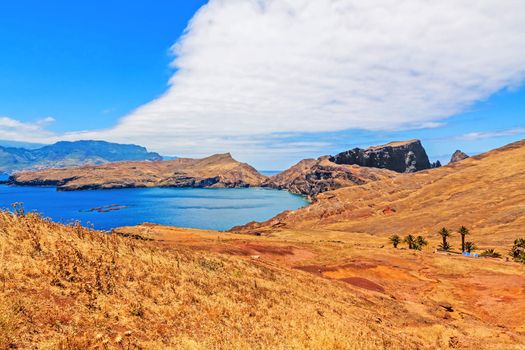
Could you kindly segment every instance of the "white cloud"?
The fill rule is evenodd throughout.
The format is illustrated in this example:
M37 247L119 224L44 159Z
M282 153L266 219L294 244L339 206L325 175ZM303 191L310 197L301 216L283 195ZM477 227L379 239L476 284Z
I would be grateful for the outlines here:
M473 132L465 134L458 138L462 140L472 141L484 139L503 137L509 136L520 135L525 135L525 127L518 127L504 130L484 132Z
M165 95L135 110L110 129L62 135L66 140L91 138L142 144L168 155L197 156L218 152L231 151L241 159L251 161L255 157L271 160L271 152L288 155L322 146L316 145L289 145L284 141L276 144L279 148L267 146L276 140L274 133L328 132L356 128L371 130L393 130L439 126L443 119L463 111L476 102L487 98L496 91L521 85L525 76L525 0L443 0L439 1L399 0L210 0L193 18L185 34L173 47L175 71Z
M0 116L0 140L11 140L31 142L41 142L45 143L57 136L44 128L55 121L53 117L47 117L40 119L35 122L24 122L5 116Z

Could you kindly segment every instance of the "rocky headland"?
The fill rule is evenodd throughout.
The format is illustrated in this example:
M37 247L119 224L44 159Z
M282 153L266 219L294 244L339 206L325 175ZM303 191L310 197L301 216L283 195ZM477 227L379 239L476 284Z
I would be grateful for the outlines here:
M324 156L317 159L305 159L285 171L266 180L262 185L264 187L287 190L293 193L305 195L311 198L315 198L318 194L344 187L362 185L371 181L376 181L380 179L393 177L398 174L390 170L367 167L362 167L355 165L337 164L331 161L328 156Z
M431 164L424 148L419 140L410 140L392 142L385 145L370 147L366 149L355 148L338 154L334 156L323 156L317 159L305 159L281 173L270 177L261 186L287 190L293 193L302 194L314 198L321 193L346 187L363 185L371 182L395 177L401 173L409 173L432 168Z
M61 190L113 189L118 188L161 187L231 188L260 186L267 178L260 174L252 167L247 164L237 161L228 153L215 155L201 159L180 158L168 161L124 162L82 167L24 172L16 173L9 178L8 184L22 186L26 185L33 186L54 186Z
M357 165L367 167L380 168L392 170L400 173L413 172L428 169L432 167L426 152L422 145L420 140L409 140L407 141L396 141L383 145L370 147L365 149L357 148L340 153L330 158L331 161L337 164Z

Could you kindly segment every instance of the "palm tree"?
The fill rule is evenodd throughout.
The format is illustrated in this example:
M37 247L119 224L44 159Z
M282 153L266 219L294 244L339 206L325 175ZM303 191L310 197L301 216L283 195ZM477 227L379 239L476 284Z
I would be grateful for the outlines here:
M464 245L464 249L463 251L470 253L478 248L477 247L473 242L466 242Z
M399 243L401 243L401 238L397 235L392 235L389 239L391 243L392 243L394 248L397 248Z
M404 238L404 242L408 244L409 249L415 249L416 243L416 239L413 235L409 234Z
M447 251L451 249L451 247L449 243L448 244L447 239L450 235L450 231L447 228L443 227L439 232L442 238L442 244L441 244L437 247L445 251Z
M514 260L523 263L525 263L525 239L521 238L515 240L514 244L510 253Z
M428 243L424 237L422 236L418 236L416 239L416 248L417 250L421 250L424 246L428 245Z
M466 248L465 243L465 236L469 235L470 233L468 229L464 226L461 226L458 231L458 232L461 236L461 246L462 252L465 252Z

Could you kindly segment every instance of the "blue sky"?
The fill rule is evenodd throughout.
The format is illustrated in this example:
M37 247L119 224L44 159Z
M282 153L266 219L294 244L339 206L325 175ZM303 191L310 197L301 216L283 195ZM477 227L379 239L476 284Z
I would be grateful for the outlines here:
M236 0L212 1L196 15L206 1L28 1L5 2L0 13L0 118L0 139L45 143L63 139L93 138L141 144L167 155L197 156L230 151L238 158L265 169L282 169L303 158L335 153L353 147L385 143L393 140L417 138L422 140L431 158L446 162L457 147L470 154L480 153L525 137L525 61L516 40L525 34L520 17L520 12L500 23L509 12L510 0L492 12L494 28L479 21L474 10L457 2L444 2L442 28L431 21L441 13L414 0L413 5L426 21L410 22L412 17L383 18L375 25L374 10L363 5L334 10L327 0L320 0L308 9L297 0L285 3L249 0L241 4ZM339 36L341 19L350 22L359 15L366 19L345 36ZM431 35L419 42L420 25ZM447 20L456 32L447 38ZM186 39L180 36L193 18ZM380 43L372 48L362 42ZM490 37L479 31L493 30ZM376 33L386 40L383 47ZM355 6L353 0L341 1Z
M58 122L49 127L57 131L66 131L110 127L121 117L142 104L151 100L164 92L171 74L169 48L181 34L195 12L206 1L71 1L61 0L39 1L3 1L0 13L0 41L2 49L0 57L0 114L29 122L51 115Z

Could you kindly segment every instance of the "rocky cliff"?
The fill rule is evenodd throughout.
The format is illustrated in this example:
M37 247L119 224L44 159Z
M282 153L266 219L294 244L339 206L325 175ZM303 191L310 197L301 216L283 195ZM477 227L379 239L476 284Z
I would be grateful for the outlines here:
M57 169L17 173L10 177L8 183L14 185L55 186L60 190L105 189L116 188L151 187L225 187L229 188L259 186L265 181L266 177L260 174L252 167L247 164L238 162L232 158L230 154L219 154L202 159L181 158L169 161L141 162L125 162L73 168Z
M465 153L460 150L456 150L452 156L450 161L449 164L458 162L468 158L470 157Z
M370 168L353 165L337 164L330 161L328 155L317 159L305 159L285 171L270 178L263 183L263 187L267 187L279 189L285 189L293 193L302 194L314 198L320 193L333 190L344 187L356 185L361 185L371 181L395 176L397 173L384 169Z
M367 167L382 168L391 170L402 173L409 172L414 172L431 168L431 164L424 148L419 140L408 140L410 141L392 142L385 145L370 147L366 149L356 148L338 154L329 158L333 162L339 164L358 165Z

